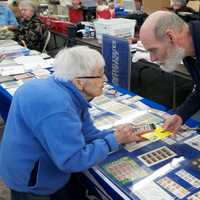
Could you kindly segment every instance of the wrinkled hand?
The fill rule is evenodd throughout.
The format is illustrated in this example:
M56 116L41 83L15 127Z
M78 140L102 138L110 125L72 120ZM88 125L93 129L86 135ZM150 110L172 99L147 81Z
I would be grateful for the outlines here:
M4 60L6 56L5 54L0 54L0 62Z
M182 118L178 115L173 115L171 116L165 120L164 124L162 128L165 130L171 131L173 134L174 136L176 133L180 128L183 122Z
M142 138L141 138L139 134L134 134L132 126L129 124L125 124L117 126L115 133L115 136L118 144L125 144L137 141L140 141L144 139Z

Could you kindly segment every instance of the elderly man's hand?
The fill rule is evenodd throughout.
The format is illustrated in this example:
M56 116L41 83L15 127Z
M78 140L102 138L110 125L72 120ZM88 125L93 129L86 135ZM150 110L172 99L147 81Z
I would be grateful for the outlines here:
M144 139L139 136L139 135L134 133L133 130L132 126L129 124L122 124L124 125L119 125L116 129L116 130L115 134L116 138L118 144L125 144L137 141L140 141Z
M163 127L164 130L167 130L172 132L174 136L176 133L180 128L183 122L182 118L178 115L173 115L171 116L165 120Z

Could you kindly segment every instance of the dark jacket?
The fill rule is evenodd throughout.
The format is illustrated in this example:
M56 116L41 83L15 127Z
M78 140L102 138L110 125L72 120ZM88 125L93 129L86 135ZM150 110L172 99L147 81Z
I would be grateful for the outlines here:
M189 56L184 58L183 60L184 64L186 67L192 78L194 86L193 85L193 89L191 93L187 98L176 110L176 114L180 115L184 121L186 120L194 114L200 109L200 22L198 21L194 21L189 24L190 31L192 35L193 42L195 53L195 58Z
M23 45L23 43L21 41L23 40L29 49L38 50L38 51L42 51L47 35L47 30L44 24L38 19L36 15L34 15L30 20L22 21L19 20L19 25L18 29L15 33L15 37L19 44Z

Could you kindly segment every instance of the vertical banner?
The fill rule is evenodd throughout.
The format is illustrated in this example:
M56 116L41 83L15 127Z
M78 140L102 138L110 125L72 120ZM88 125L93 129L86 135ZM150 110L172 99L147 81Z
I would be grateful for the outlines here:
M122 38L115 37L108 35L103 35L102 42L102 54L105 60L106 65L105 68L105 73L108 79L108 82L114 85L122 87L128 89L130 88L130 60L130 53L129 44L127 40Z

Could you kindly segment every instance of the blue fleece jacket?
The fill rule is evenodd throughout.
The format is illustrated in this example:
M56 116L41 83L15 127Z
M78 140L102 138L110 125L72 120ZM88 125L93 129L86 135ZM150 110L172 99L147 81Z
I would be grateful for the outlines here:
M119 147L112 132L101 132L94 127L88 112L89 103L86 100L71 82L65 82L57 80L53 77L48 77L50 78L33 80L25 84L17 90L12 102L5 129L0 151L0 175L8 187L16 191L27 192L44 195L53 193L60 189L68 182L71 173L85 170L98 163L106 158L110 150L115 150Z

